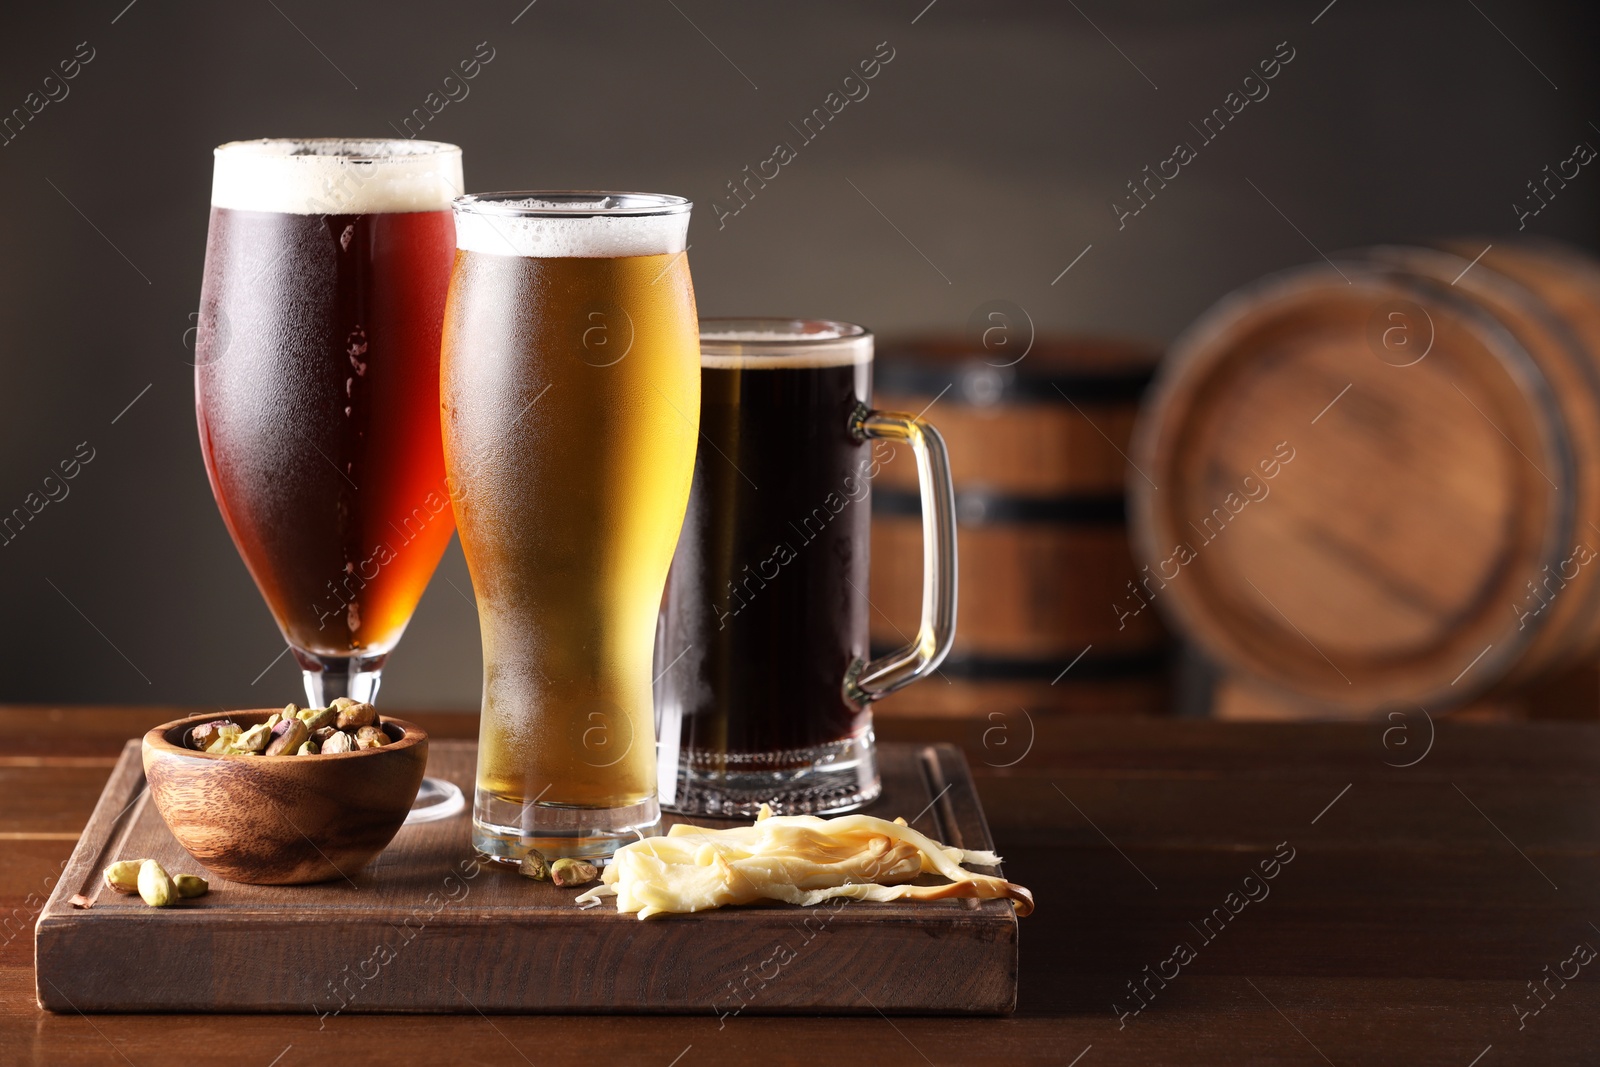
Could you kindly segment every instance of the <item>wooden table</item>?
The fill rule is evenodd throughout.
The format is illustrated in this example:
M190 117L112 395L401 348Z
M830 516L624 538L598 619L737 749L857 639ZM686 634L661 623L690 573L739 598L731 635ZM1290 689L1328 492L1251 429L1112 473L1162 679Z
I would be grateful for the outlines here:
M834 1018L596 1017L364 1017L262 1016L88 1016L43 1014L33 1000L32 919L72 846L124 740L182 712L171 708L0 708L0 1064L238 1064L285 1067L308 1063L639 1064L686 1067L709 1063L946 1064L1430 1064L1485 1067L1600 1063L1600 959L1580 964L1600 938L1600 727L1572 724L1399 723L1296 725L1140 720L884 721L881 732L899 740L951 739L966 746L1009 876L1033 888L1040 907L1022 923L1020 1011L1008 1019ZM477 723L471 715L407 714L439 737L472 737Z

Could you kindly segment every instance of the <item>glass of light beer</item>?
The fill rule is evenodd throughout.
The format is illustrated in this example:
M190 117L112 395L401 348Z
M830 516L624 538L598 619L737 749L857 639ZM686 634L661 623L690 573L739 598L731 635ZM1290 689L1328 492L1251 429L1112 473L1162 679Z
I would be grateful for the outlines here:
M438 419L439 340L455 240L450 204L462 182L461 151L453 145L406 140L270 139L225 144L215 150L211 213L196 339L196 402L200 440L211 486L228 531L302 669L309 703L322 707L339 695L373 701L385 659L399 640L453 532Z
M484 662L482 714L472 837L475 849L489 859L515 863L532 847L548 855L602 857L658 824L651 666L656 615L688 499L697 441L700 383L696 306L684 246L691 204L678 196L600 192L516 192L461 197L454 202L458 246L445 315L441 391L446 466L460 535L477 597Z

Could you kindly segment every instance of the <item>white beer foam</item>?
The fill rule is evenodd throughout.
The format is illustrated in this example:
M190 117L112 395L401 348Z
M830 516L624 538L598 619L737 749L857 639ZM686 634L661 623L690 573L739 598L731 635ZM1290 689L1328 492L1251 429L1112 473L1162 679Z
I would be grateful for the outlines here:
M556 201L530 197L457 204L455 219L458 248L476 253L539 258L613 258L680 253L684 251L689 218L688 208L660 214L626 214L630 206L614 204L616 197L597 198L588 202L568 200ZM631 210L650 210L648 203Z
M823 328L800 333L781 330L737 329L720 329L703 327L700 334L702 367L716 369L798 369L848 366L870 363L873 358L873 336L868 332L847 332L843 329Z
M261 139L226 143L215 150L211 205L224 208L293 214L349 214L394 213L446 210L463 188L461 151L457 146L427 141L367 139Z

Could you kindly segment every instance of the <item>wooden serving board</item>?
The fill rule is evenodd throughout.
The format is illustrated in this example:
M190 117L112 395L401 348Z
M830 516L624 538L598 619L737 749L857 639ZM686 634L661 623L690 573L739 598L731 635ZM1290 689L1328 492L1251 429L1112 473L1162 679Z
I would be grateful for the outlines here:
M476 861L468 842L469 813L403 829L376 861L348 878L312 886L253 886L212 879L209 895L173 908L155 909L102 887L101 868L118 859L152 857L174 873L203 871L174 840L147 795L137 742L129 741L36 928L38 1002L51 1011L311 1012L639 1012L724 1015L818 1012L1007 1014L1016 1004L1018 920L1009 901L831 902L808 908L780 904L640 921L609 906L584 911L571 902L580 891L532 882L506 868ZM919 830L945 843L982 851L993 846L963 755L955 746L886 744L879 749L885 792L868 812L887 818L904 815ZM469 742L434 741L427 773L452 780L470 797L477 745ZM69 903L75 893L90 899L86 910Z

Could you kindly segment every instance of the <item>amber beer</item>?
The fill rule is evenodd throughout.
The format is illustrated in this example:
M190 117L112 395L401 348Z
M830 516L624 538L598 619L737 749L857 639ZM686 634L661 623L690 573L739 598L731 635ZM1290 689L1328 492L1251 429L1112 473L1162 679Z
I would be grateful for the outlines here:
M455 239L449 203L461 183L460 149L432 142L327 140L235 142L218 148L196 350L196 399L201 444L214 495L233 540L307 675L314 703L354 689L363 699L375 692L379 667L400 637L452 534L438 417L439 337Z
M696 448L700 377L694 296L683 246L690 204L678 198L631 194L513 194L461 198L455 203L459 244L444 323L442 395L446 463L461 540L477 595L484 660L484 683L473 841L489 858L516 861L531 846L550 854L603 856L658 823L651 668L655 619L688 498Z

